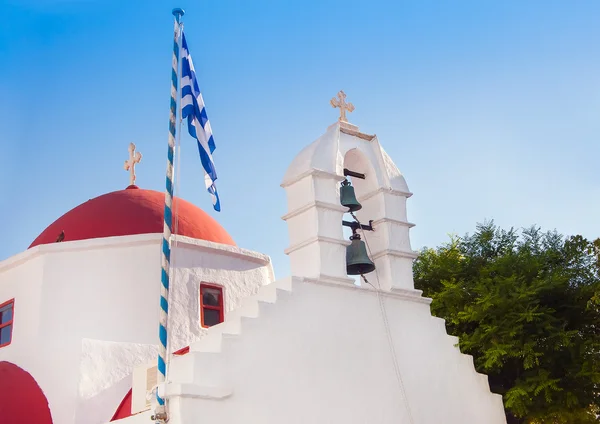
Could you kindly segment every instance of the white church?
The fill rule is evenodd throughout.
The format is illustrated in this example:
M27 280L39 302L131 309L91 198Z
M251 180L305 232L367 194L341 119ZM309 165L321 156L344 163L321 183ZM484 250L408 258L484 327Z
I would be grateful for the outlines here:
M295 157L280 183L287 196L287 213L282 217L288 225L291 275L276 281L269 256L237 246L230 234L205 212L183 199L175 199L176 233L171 240L168 375L161 392L167 402L168 424L220 423L293 424L506 424L501 396L490 392L487 376L475 372L472 357L459 352L458 339L446 333L444 320L431 316L429 302L413 284L412 263L417 254L411 249L406 203L411 194L402 174L374 135L365 134L346 120L346 111L353 111L342 91L332 105L340 107L341 117ZM159 302L164 193L137 187L133 176L130 186L86 201L52 222L23 252L0 262L0 424L146 424L156 422L154 415L157 372ZM139 161L132 148L127 169Z

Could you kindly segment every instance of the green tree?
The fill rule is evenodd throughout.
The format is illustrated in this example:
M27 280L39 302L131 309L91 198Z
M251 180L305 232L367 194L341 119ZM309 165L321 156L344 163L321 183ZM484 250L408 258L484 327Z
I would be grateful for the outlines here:
M462 237L452 236L449 242L435 249L423 249L414 264L415 286L433 299L431 309L433 314L446 320L447 333L460 337L459 345L462 352L473 355L477 371L488 375L491 390L503 396L508 423L557 423L574 424L597 423L600 410L600 240L589 241L580 236L563 237L555 232L543 232L534 227L520 231L499 229L492 221L477 225L476 233Z

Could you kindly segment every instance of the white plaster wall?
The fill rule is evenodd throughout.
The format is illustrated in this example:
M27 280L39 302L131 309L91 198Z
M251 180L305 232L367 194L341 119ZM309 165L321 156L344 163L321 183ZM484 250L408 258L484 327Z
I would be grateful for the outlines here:
M386 249L393 249L408 252L412 252L409 235L409 226L398 224L394 222L386 222L384 221L374 224L374 231L365 231L363 235L362 231L360 236L367 240L370 247L374 255L375 254Z
M334 210L323 208L318 209L318 218L319 236L329 237L335 239L344 239L342 222L344 213L339 210Z
M318 176L314 178L314 197L316 201L331 203L335 205L339 205L340 188L340 184L343 179L342 177L334 178L330 175L326 177L320 177Z
M383 218L394 219L400 221L407 221L406 204L406 197L380 191L382 192L357 193L358 199L363 208L357 212L358 218L362 221L367 221L371 219L375 220Z
M314 197L313 176L308 175L286 188L288 205L288 211L294 211L308 204Z
M290 258L290 266L292 273L308 277L317 278L321 268L320 259L320 247L318 243L312 243L296 249L289 253L288 254Z
M501 424L505 423L501 397L490 393L486 377L475 372L470 356L462 355L454 345L456 338L446 335L443 320L431 317L428 304L389 293L384 297L392 341L399 366L401 382L396 378L393 358L376 292L350 286L294 283L292 293L279 291L275 304L261 304L258 318L243 320L240 335L224 339L220 354L193 352L174 361L194 370L186 374L199 388L220 384L232 389L232 396L219 400L185 397L170 398L170 424L190 424L198 422L241 423L330 423ZM410 290L412 296L419 293Z
M288 219L288 230L290 246L294 246L304 241L317 236L318 234L318 211L313 207L299 213Z
M383 290L391 290L392 288L409 289L414 289L414 284L412 268L413 263L413 259L391 255L386 255L380 256L374 255L373 259L376 266L376 271L368 274L369 281L377 287ZM372 288L368 285L363 285L367 288Z
M293 160L284 176L282 184L284 186L291 181L295 180L311 170L320 170L338 175L342 175L342 158L338 156L338 145L339 125L337 123L328 127L325 133L309 145L304 148Z
M14 308L12 338L11 344L0 349L0 361L6 361L16 364L36 378L47 373L43 352L38 343L40 335L39 329L41 320L40 311L44 258L39 256L31 258L24 254L18 254L0 263L0 304L15 298ZM48 388L41 386L42 390L48 395Z
M141 235L70 242L36 247L0 263L0 299L15 298L15 321L12 344L0 350L0 359L12 362L31 373L47 396L55 424L93 424L109 421L129 387L126 382L134 366L145 361L155 352L158 339L158 312L160 277L160 235ZM170 348L175 350L188 345L206 333L200 326L199 299L199 284L204 281L224 286L226 311L236 308L242 298L256 292L260 286L274 280L269 257L239 248L181 237L172 250L172 264L174 271L171 281L170 300Z
M274 274L269 258L265 255L229 246L220 246L220 250L215 251L215 243L202 242L195 245L174 245L175 255L172 259L173 276L177 289L170 294L170 312L178 324L170 327L171 351L175 351L190 344L206 334L207 330L198 325L200 316L199 295L200 282L205 282L222 286L225 300L225 321L228 312L239 307L241 300L246 297L253 295L261 286L274 281Z
M346 266L345 260L346 254L346 246L350 244L350 241L341 241L315 241L307 244L288 252L291 270L298 275L309 278L332 277L338 279L347 279Z
M36 342L39 331L42 276L44 261L43 257L36 257L26 262L22 255L18 255L7 260L3 269L0 268L0 304L15 298L14 308L12 338L11 344L0 349L0 361L12 361L16 358L29 358L28 348Z

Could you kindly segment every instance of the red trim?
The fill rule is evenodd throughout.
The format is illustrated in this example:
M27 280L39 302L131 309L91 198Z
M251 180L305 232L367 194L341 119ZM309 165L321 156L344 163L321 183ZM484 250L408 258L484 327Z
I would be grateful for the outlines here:
M0 329L1 329L8 326L13 324L15 315L14 301L15 299L14 298L12 299L1 304L0 303L0 308L2 308L8 305L12 304L12 315L11 320L5 323L1 324L0 325ZM3 344L0 344L0 348L10 345L12 341L12 335L14 328L14 324L11 328L10 333L10 338L8 342Z
M132 416L131 410L132 394L132 390L131 388L122 400L110 421L114 421L131 416Z
M174 352L173 351L173 355L184 355L188 353L189 353L190 349L189 345L188 347L185 347Z
M223 291L223 287L218 285L207 283L200 283L200 312L201 326L204 328L209 328L210 326L204 324L204 309L217 310L220 312L219 318L219 323L224 322L224 306ZM212 289L219 291L219 306L207 305L203 305L203 289L207 288Z

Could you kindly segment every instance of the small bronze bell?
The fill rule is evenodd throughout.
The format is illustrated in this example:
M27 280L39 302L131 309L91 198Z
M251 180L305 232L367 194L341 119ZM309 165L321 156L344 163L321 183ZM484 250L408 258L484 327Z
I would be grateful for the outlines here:
M352 244L346 247L346 253L347 275L360 275L375 271L375 266L368 256L365 243L360 238L359 234L355 234L350 238Z
M340 193L340 201L343 206L349 208L349 212L359 211L363 207L356 198L354 189L348 180L344 180L341 184Z

